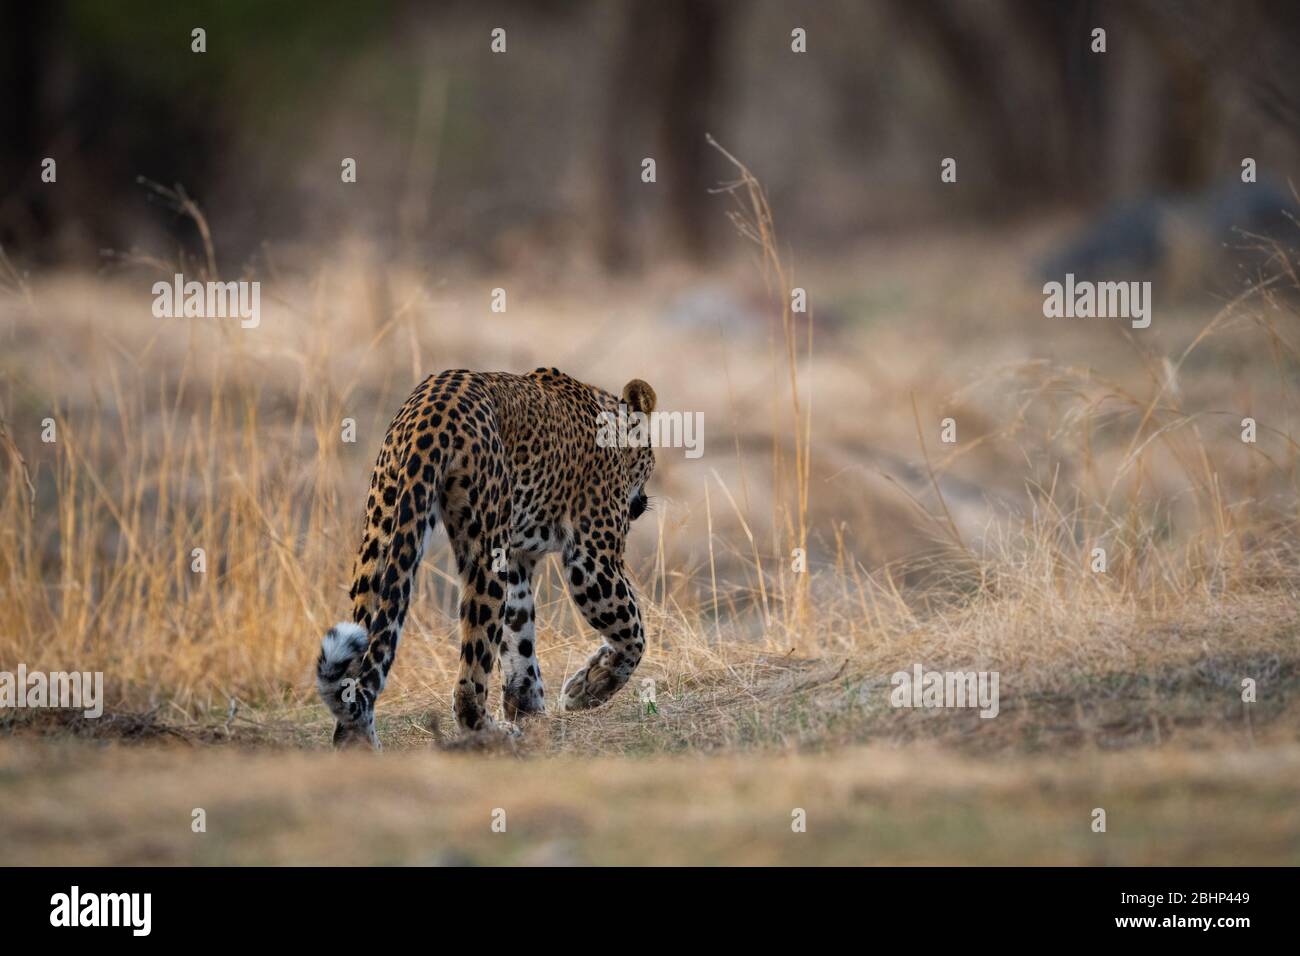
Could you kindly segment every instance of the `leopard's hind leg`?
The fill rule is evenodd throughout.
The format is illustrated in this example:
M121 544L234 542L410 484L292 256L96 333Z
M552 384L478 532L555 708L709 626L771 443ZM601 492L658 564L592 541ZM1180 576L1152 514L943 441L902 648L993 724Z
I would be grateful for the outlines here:
M532 579L537 561L535 555L515 554L511 559L508 570L507 599L504 617L505 626L500 653L502 673L503 711L508 720L518 720L528 715L543 712L545 704L545 693L537 655L535 631L535 609L532 588Z
M453 708L458 726L465 731L500 729L512 733L518 729L509 724L499 727L488 712L489 681L502 647L509 563L508 542L509 495L504 489L495 494L486 476L495 475L495 482L504 482L503 473L489 466L488 470L451 479L441 504L462 584L459 611L461 638L461 659L458 678L453 694ZM499 442L487 458L499 453Z

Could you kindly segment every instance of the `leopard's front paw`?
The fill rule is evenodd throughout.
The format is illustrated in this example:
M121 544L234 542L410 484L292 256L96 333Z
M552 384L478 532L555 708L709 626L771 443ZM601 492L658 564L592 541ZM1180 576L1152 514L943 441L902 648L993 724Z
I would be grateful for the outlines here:
M561 695L561 708L567 711L588 709L604 703L621 687L625 680L618 677L612 667L614 652L607 646L601 648L582 669L576 672L564 683Z

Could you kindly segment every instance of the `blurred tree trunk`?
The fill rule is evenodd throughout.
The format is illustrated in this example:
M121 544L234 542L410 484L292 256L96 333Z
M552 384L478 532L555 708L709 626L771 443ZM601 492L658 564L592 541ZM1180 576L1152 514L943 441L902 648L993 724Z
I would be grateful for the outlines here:
M712 184L705 171L710 150L705 140L717 101L717 88L720 76L720 48L723 30L723 6L719 0L676 0L661 7L673 10L674 42L668 55L667 76L657 108L660 122L659 141L670 174L666 186L669 203L670 231L675 247L694 260L708 252L706 217L713 214L705 192Z
M1148 0L1141 9L1150 34L1167 45L1178 44L1182 56L1189 59L1199 73L1226 73L1237 79L1254 106L1281 127L1296 142L1300 142L1300 3L1295 0L1240 0L1229 5L1212 0Z
M1017 37L993 28L991 37L980 27L979 12L940 0L893 0L889 7L905 38L930 55L969 122L954 138L968 142L976 139L989 156L994 180L1012 188L1005 193L1023 204L1040 193L1051 163L1042 155L1044 116L1026 114L1016 107L1012 91L1003 74L1006 60L1015 62L1015 83L1039 87L1043 82L1037 55L1027 57Z
M1211 129L1220 110L1212 92L1215 69L1194 55L1188 38L1198 30L1193 17L1172 16L1158 4L1114 3L1103 0L1006 0L977 10L952 0L892 0L890 11L920 49L929 51L967 119L959 139L980 144L989 158L991 176L1002 188L985 194L1013 196L1020 206L1054 196L1098 200L1112 199L1126 181L1122 169L1137 166L1137 174L1128 178L1147 190L1190 190L1203 184L1210 170ZM1293 32L1300 4L1292 0L1259 0L1258 9L1283 6L1246 31L1255 36ZM1107 52L1091 52L1093 28L1107 30ZM1296 98L1272 93L1267 98L1281 109ZM1274 91L1283 83L1258 84ZM1131 122L1117 122L1123 112ZM1125 101L1114 99L1122 89Z
M1011 15L1022 29L1021 37L1025 55L1035 66L1027 82L1043 83L1053 100L1051 115L1042 119L1043 165L1051 168L1044 171L1044 187L1058 193L1064 191L1080 198L1098 198L1107 192L1109 136L1106 109L1106 92L1118 84L1107 84L1102 56L1091 52L1091 32L1094 27L1108 27L1108 40L1115 21L1103 15L1102 5L1089 0L1046 2L1042 0L1011 0Z
M600 250L605 266L615 271L636 267L647 250L642 231L648 226L665 252L697 260L709 253L706 191L711 185L706 169L709 152L705 140L718 99L722 47L727 17L722 0L635 0L623 6L605 112L605 132L599 141L598 208ZM657 182L653 185L641 183L641 160L655 158Z
M52 228L51 204L48 189L41 189L41 163L50 145L49 111L43 82L53 58L53 39L61 17L61 4L55 0L5 4L0 40L0 145L0 197L0 243L9 246L36 246L50 235Z

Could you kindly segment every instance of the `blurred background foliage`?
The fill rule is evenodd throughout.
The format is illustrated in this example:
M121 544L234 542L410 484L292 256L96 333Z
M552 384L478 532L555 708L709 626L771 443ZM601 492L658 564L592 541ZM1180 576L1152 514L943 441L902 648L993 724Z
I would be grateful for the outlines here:
M1242 156L1253 156L1281 205L1300 150L1300 5L1291 0L1132 0L752 0L480 0L287 3L249 0L185 3L46 0L5 5L0 36L0 243L23 266L99 267L105 250L159 252L198 242L189 223L152 203L137 177L184 186L210 217L223 272L241 272L269 242L286 251L359 236L391 257L475 269L584 265L617 273L668 260L706 262L729 227L706 191L731 174L703 137L711 132L755 171L769 189L785 241L813 254L859 237L942 223L986 224L1069 209L1125 229L1143 228L1143 202L1194 201L1239 180ZM40 182L40 162L47 155L58 161L58 189ZM641 158L657 159L658 189L640 183ZM939 183L940 160L958 159L958 185ZM357 159L358 183L340 183L342 158ZM489 32L507 30L507 54L490 52ZM1107 29L1107 53L1088 50L1096 25ZM807 54L791 53L792 28L807 30ZM190 52L193 28L206 29L206 53Z

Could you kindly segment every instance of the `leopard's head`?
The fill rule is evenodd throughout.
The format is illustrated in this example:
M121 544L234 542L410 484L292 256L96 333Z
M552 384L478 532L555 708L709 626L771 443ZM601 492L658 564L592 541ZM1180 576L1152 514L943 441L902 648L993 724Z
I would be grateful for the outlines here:
M627 457L628 488L626 489L630 520L635 520L644 513L648 505L646 485L655 467L655 456L653 446L647 441L642 445L630 446L623 450ZM648 417L655 409L656 395L652 387L643 380L633 379L624 386L620 400L630 413L640 413Z

